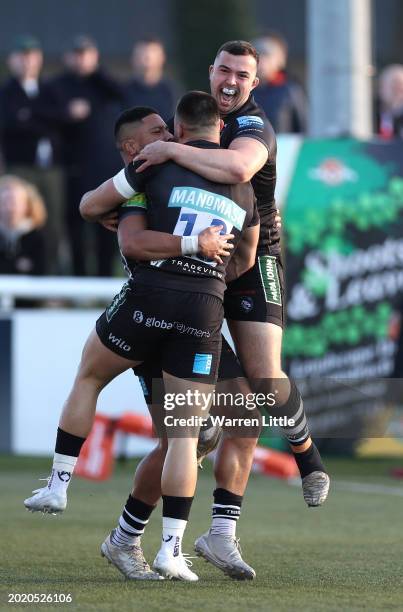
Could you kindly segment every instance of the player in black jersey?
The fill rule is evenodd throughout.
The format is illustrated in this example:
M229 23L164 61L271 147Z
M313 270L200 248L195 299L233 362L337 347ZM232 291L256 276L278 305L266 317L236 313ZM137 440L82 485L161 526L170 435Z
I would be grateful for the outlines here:
M68 402L95 406L99 391L116 375L146 359L157 350L161 353L166 389L173 394L201 388L208 394L212 389L211 385L191 382L194 378L213 383L216 375L220 344L220 331L222 320L222 301L226 263L220 259L207 261L199 256L198 234L211 225L233 231L229 236L237 242L245 229L254 236L252 252L256 249L258 234L258 220L251 185L230 186L218 185L171 163L151 171L149 177L136 177L132 168L121 173L94 192L101 203L104 196L115 198L115 204L131 198L130 205L123 208L121 223L132 238L122 244L123 254L128 258L148 260L165 256L170 247L170 257L154 266L144 262L134 266L131 282L97 321L98 338L93 332L87 343L77 378ZM162 548L155 561L155 567L166 576L187 580L197 580L197 576L188 569L180 550L181 540L192 500L196 478L195 450L198 426L191 437L169 439L162 480L164 524ZM219 133L218 109L215 100L207 94L193 93L184 97L177 111L177 132L184 143L192 141L191 134L196 131L194 146L215 147L204 142L209 139L218 143ZM142 199L136 199L132 184L143 183L148 199L147 220ZM159 248L156 232L172 233L169 247ZM37 510L34 499L48 494L45 487L45 494L40 493L25 502L26 507ZM193 330L186 338L182 332L184 327ZM108 557L108 542L104 542L103 552ZM116 336L122 328L125 337Z
M250 381L266 382L269 387L274 385L279 392L276 410L269 412L274 416L285 416L295 421L295 425L284 429L301 474L304 498L309 506L321 505L328 495L329 481L318 452L310 436L302 401L295 383L287 378L281 367L281 352L284 300L283 273L280 252L280 238L274 221L275 215L274 193L276 176L276 144L274 132L263 112L253 100L252 91L258 83L256 72L258 57L256 51L249 43L242 41L231 41L220 48L210 71L211 92L217 101L224 124L221 136L221 144L228 149L211 152L190 149L182 144L171 142L148 145L135 159L144 162L139 172L154 164L170 159L212 180L225 182L251 180L256 194L261 223L258 256L254 267L228 286L224 300L225 313L242 365ZM220 487L230 493L242 496L246 486L255 440L225 438L218 451L218 457L229 458L219 475ZM196 547L207 556L213 545L206 535L196 542Z

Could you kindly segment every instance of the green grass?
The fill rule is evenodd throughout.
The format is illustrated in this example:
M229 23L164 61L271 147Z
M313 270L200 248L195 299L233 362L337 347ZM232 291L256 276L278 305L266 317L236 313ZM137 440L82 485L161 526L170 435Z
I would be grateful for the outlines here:
M255 474L251 479L238 528L245 559L256 568L257 580L251 583L236 583L202 560L196 559L194 567L200 578L198 584L128 582L99 555L99 546L119 515L131 484L131 466L120 466L109 482L99 484L75 479L69 489L69 506L64 516L57 517L26 513L21 502L36 485L35 478L47 476L50 460L0 457L1 506L0 609L59 610L157 611L206 610L214 612L277 611L300 611L401 610L403 605L402 565L403 553L402 533L403 497L382 494L354 493L335 486L326 505L320 509L306 509L299 488ZM391 461L362 461L328 460L328 467L335 480L350 480L398 488L403 486L387 476ZM207 468L200 476L197 493L185 539L184 551L191 552L194 539L208 528L213 484L211 469ZM72 593L72 604L7 605L7 593L27 593ZM159 546L161 518L157 508L143 539L144 549L150 562Z

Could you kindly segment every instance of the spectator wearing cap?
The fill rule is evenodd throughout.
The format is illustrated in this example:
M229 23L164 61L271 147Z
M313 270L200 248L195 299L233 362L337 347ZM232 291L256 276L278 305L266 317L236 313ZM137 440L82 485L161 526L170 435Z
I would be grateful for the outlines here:
M125 107L142 106L149 106L158 110L160 115L167 121L173 116L177 97L176 87L172 81L167 79L164 75L164 68L166 60L166 56L164 47L161 41L155 38L150 37L139 40L134 44L131 57L131 62L133 74L133 78L128 82L125 88Z
M33 185L18 177L10 175L6 175L0 178L0 274L18 274L41 275L45 273L46 265L45 238L43 230L46 220L46 209L43 201L38 191Z
M88 36L80 35L75 38L70 49L64 56L66 71L54 80L54 85L70 119L63 136L64 160L67 179L67 196L66 217L72 261L72 268L75 275L82 276L90 273L105 276L112 275L114 256L118 254L115 236L100 225L91 226L83 221L79 213L79 203L83 194L121 169L121 162L113 138L113 128L115 120L122 108L122 90L119 84L106 73L99 65L99 52L95 41ZM92 244L87 239L91 230L95 251L95 263L92 251ZM95 264L91 270L91 263Z
M376 106L377 110L376 125L377 123L377 132L383 139L403 138L403 65L399 64L391 64L382 70L379 77L378 90L378 98Z
M287 41L278 33L272 32L256 39L253 43L259 54L258 74L260 81L259 85L254 91L254 97L257 103L262 107L277 133L305 133L307 125L307 106L305 94L301 86L287 75L286 69L288 49Z
M64 186L60 163L60 128L63 117L61 109L49 83L42 80L40 76L43 63L43 55L39 41L31 35L24 35L17 38L7 60L10 76L0 89L0 139L6 171L22 177L36 186L45 200L48 214L48 220L46 228L46 245L47 249L46 266L47 273L59 273L61 269L60 250L63 234L63 198Z

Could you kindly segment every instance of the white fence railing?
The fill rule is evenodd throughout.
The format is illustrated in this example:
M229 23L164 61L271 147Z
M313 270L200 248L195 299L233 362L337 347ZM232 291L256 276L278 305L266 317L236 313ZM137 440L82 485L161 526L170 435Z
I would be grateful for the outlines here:
M14 308L16 298L45 300L52 299L67 299L74 303L81 304L88 300L101 300L110 301L116 293L120 291L125 278L99 278L85 277L81 278L71 277L44 277L1 275L0 280L0 310L8 311Z

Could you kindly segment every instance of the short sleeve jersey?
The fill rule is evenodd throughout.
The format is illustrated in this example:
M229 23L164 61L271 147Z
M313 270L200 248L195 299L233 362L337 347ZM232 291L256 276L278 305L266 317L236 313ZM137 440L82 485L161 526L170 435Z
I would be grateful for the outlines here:
M224 127L221 133L221 144L222 148L228 148L235 139L242 137L252 138L262 143L268 149L268 158L265 164L254 176L251 181L257 200L257 205L260 217L260 234L258 248L258 255L269 254L276 255L280 253L280 236L275 224L276 208L274 195L276 182L276 159L277 147L275 133L262 108L257 105L252 96L246 102L240 109L223 117Z
M148 229L180 236L190 236L197 235L209 226L223 225L221 232L234 234L234 251L244 229L260 223L253 190L250 183L231 185L215 183L173 162L168 162L157 166L153 166L141 173L136 173L136 166L132 163L127 166L125 173L127 181L136 194L120 208L119 219L135 214L147 214ZM143 284L149 284L187 291L193 291L212 294L222 298L225 288L225 271L229 258L225 258L222 265L198 255L184 256L149 262L127 262L133 280ZM219 148L219 146L205 141L195 141L187 144L203 148Z

